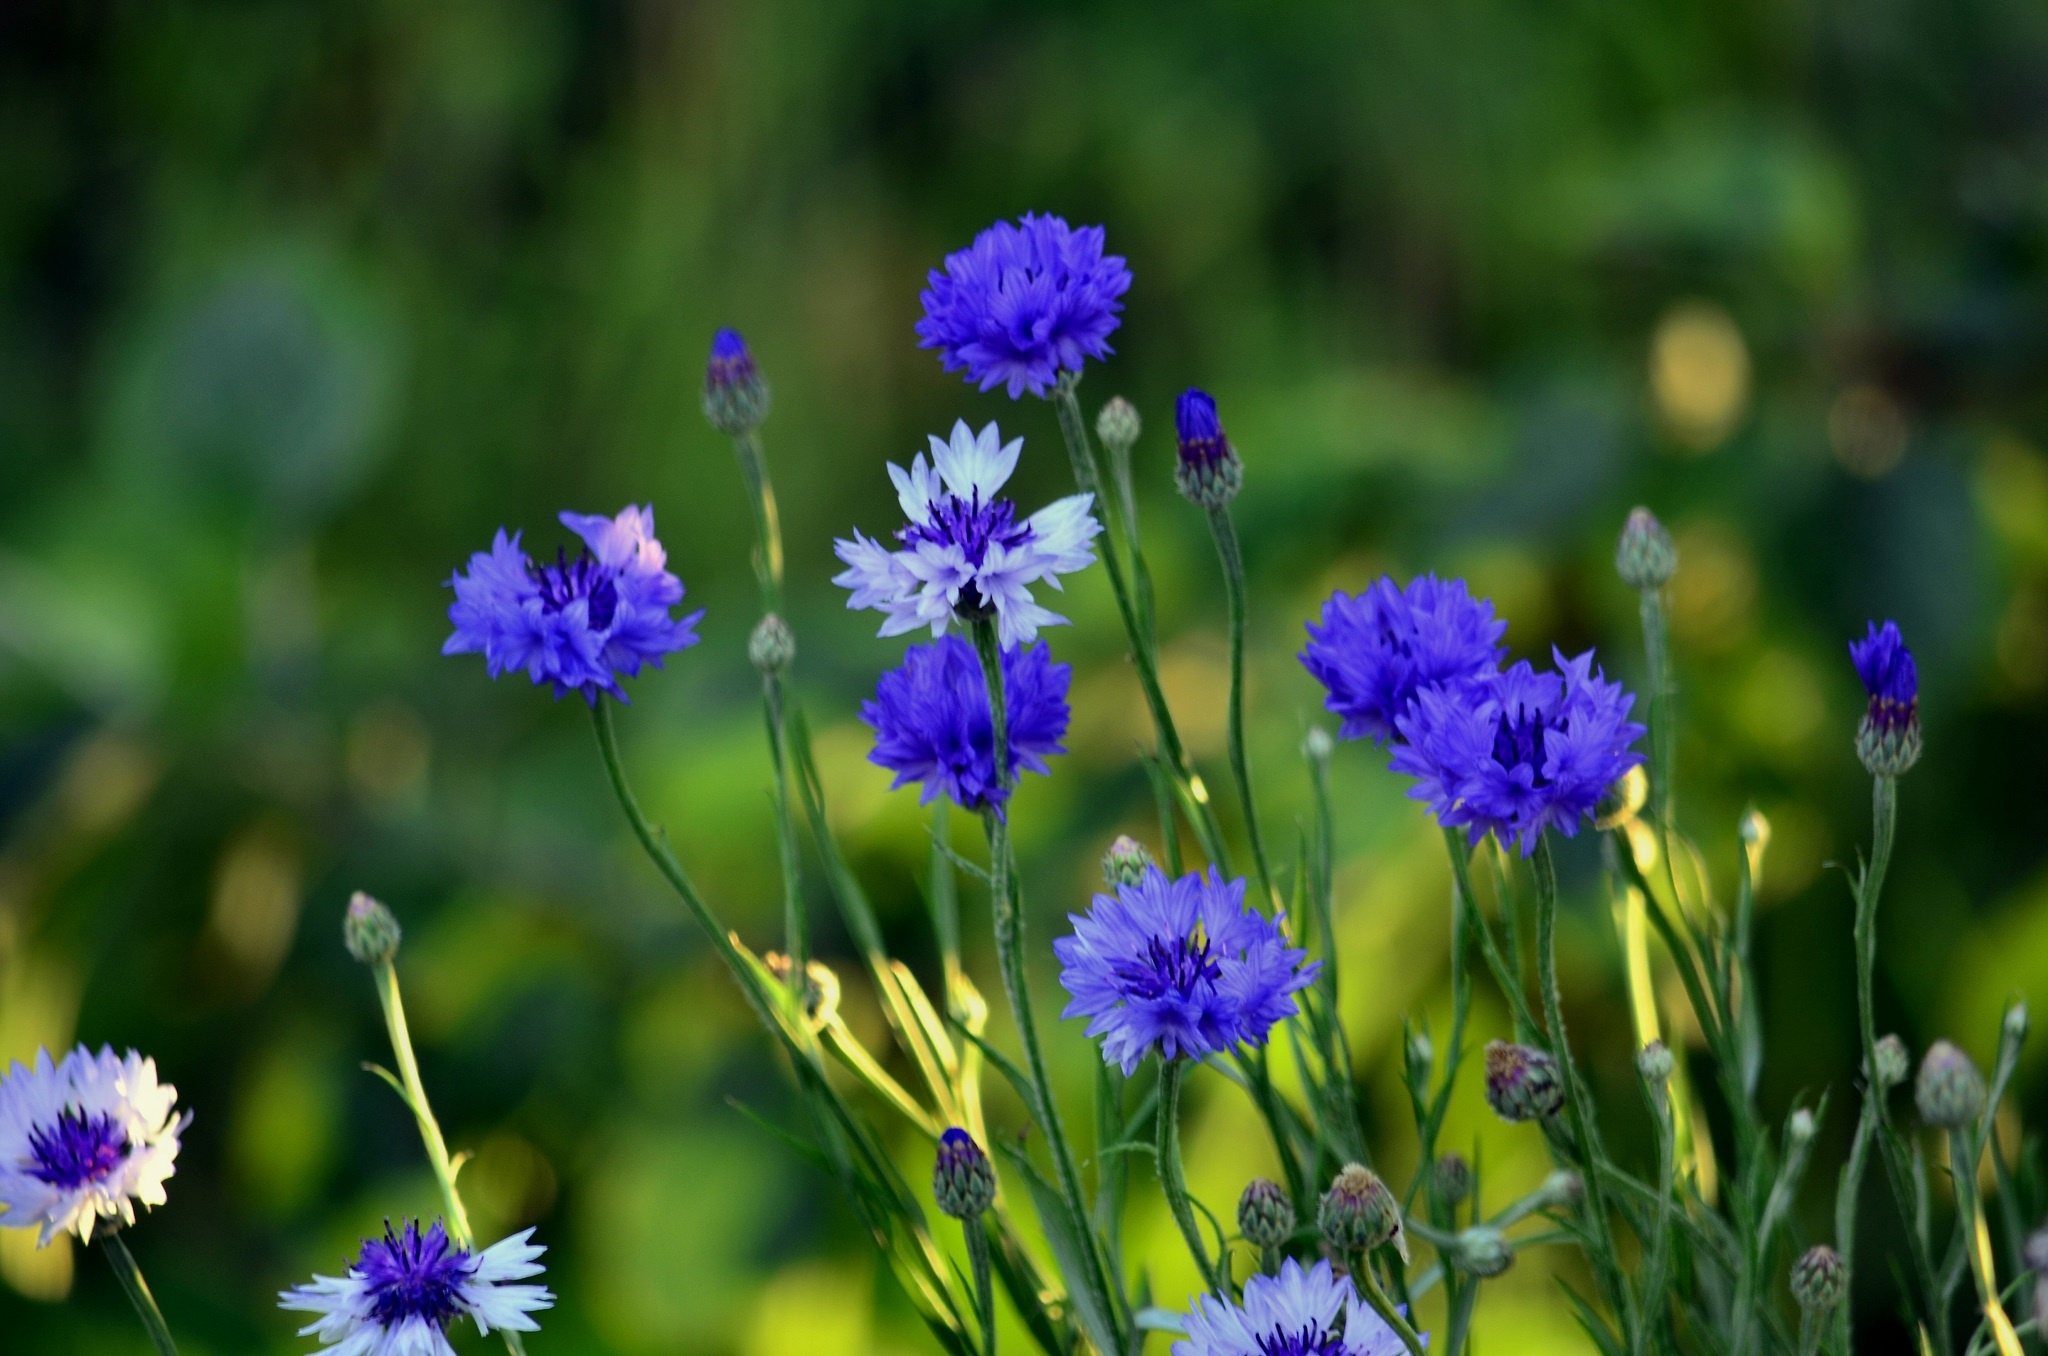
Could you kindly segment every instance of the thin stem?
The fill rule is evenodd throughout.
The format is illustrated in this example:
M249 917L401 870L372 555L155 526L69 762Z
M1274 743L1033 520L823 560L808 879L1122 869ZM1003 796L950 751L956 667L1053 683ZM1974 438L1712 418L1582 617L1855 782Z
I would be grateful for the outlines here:
M137 1313L159 1356L176 1356L176 1347L166 1322L136 1262L116 1228L103 1226L95 1235L121 1286Z
M1862 1179L1866 1168L1870 1145L1878 1130L1879 1104L1885 1092L1868 1071L1862 1108L1850 1152L1839 1177L1836 1203L1835 1248L1845 1273L1844 1298L1833 1317L1840 1349L1846 1353L1853 1348L1849 1320L1850 1304L1848 1298L1853 1292L1855 1275L1856 1225Z
M1455 1283L1450 1273L1446 1273L1447 1290L1455 1284L1454 1298L1450 1302L1449 1330L1446 1346L1446 1356L1461 1356L1470 1334L1471 1322L1480 1286L1478 1278L1469 1278Z
M1180 1095L1184 1069L1182 1060L1161 1056L1157 1121L1157 1174L1174 1218L1205 1283L1213 1293L1226 1294L1215 1267L1208 1256L1185 1184L1178 1129Z
M982 1338L981 1356L995 1356L997 1346L994 1291L991 1274L990 1246L982 1219L978 1217L961 1221L970 1261Z
M1873 839L1871 860L1856 882L1856 910L1852 938L1856 949L1860 1031L1866 1076L1874 1080L1877 1066L1875 1053L1876 1035L1874 1011L1875 915L1891 853L1896 821L1896 779L1880 775L1873 779ZM1879 1121L1889 1126L1889 1111L1879 1096Z
M750 430L732 439L741 474L748 484L750 504L755 518L757 541L752 563L762 592L764 611L780 612L783 575L783 552L776 499L767 470L764 450L757 431Z
M1425 1356L1425 1347L1419 1335L1385 1293L1372 1270L1369 1257L1361 1252L1353 1269L1353 1278L1357 1280L1367 1302L1379 1316L1399 1337L1411 1356Z
M1646 1328L1651 1315L1668 1312L1665 1284L1672 1236L1672 1207L1675 1183L1675 1130L1669 1089L1667 1085L1650 1087L1649 1093L1657 1128L1659 1197L1648 1261L1643 1272L1641 1291Z
M790 961L790 987L801 996L807 982L807 926L802 898L799 848L790 801L790 764L785 693L780 675L769 670L761 673L766 724L774 770L773 810L776 828L778 857L783 881L785 947Z
M1230 763L1263 896L1272 908L1278 906L1253 795L1244 738L1244 657L1247 604L1245 574L1240 545L1227 506L1211 507L1207 516L1225 580L1230 656L1230 680L1228 706L1228 743Z
M1640 591L1639 602L1649 682L1651 739L1650 805L1655 821L1668 829L1675 821L1673 786L1674 741L1668 629L1661 589L1651 588Z

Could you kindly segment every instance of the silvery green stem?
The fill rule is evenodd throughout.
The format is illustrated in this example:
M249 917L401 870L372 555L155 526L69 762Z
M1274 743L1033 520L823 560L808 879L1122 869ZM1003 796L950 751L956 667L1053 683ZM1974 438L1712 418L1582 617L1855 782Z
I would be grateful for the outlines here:
M1875 1083L1876 1058L1875 1053L1876 1035L1874 1011L1875 915L1892 848L1896 819L1896 779L1879 775L1873 779L1873 833L1872 856L1856 882L1856 911L1852 938L1856 949L1860 1031L1865 1072ZM1881 1095L1878 1101L1880 1122L1889 1125L1888 1111Z
M1838 1179L1835 1228L1835 1249L1845 1271L1844 1298L1833 1316L1840 1348L1844 1353L1853 1349L1849 1318L1855 1275L1855 1237L1861 1185L1871 1143L1878 1130L1879 1107L1884 1093L1873 1076L1869 1078L1851 1150Z
M1244 739L1244 648L1247 605L1245 574L1239 541L1227 506L1211 507L1207 516L1224 575L1229 633L1230 677L1228 708L1228 737L1229 759L1266 908L1278 906L1254 800Z
M789 755L785 693L780 675L765 671L761 674L767 730L774 769L773 805L778 856L783 882L785 946L790 962L790 987L801 995L807 982L807 927L802 898L799 849L790 803Z
M960 1221L969 1255L977 1308L983 1340L980 1356L995 1356L997 1348L994 1291L992 1282L990 1248L983 1219L976 1217Z
M1673 787L1674 745L1668 628L1662 588L1646 588L1638 593L1649 683L1651 740L1650 803L1655 821L1668 830L1675 820Z
M1469 858L1462 830L1447 827L1443 832L1458 892L1465 909L1466 925L1479 942L1482 955L1509 1004L1514 1021L1517 1041L1541 1046L1546 1040L1531 1011L1519 975L1512 972L1498 950L1490 927L1480 913L1471 881Z
M1373 1272L1368 1254L1360 1253L1352 1269L1352 1273L1368 1303L1387 1326L1395 1332L1411 1356L1426 1356L1426 1349L1418 1334L1387 1296Z
M1228 1291L1207 1253L1185 1184L1178 1127L1183 1061L1162 1056L1160 1060L1156 1166L1159 1180L1173 1215L1206 1286L1214 1293L1227 1296Z
M116 1227L105 1227L95 1233L94 1240L99 1242L121 1287L135 1309L159 1356L177 1356L176 1347L165 1320L138 1266Z
M765 611L780 612L783 574L783 551L776 500L758 431L750 430L732 439L738 463L749 490L750 505L756 520L757 542L753 563L762 594Z
M1641 1278L1641 1293L1646 1327L1651 1314L1669 1311L1664 1293L1672 1233L1672 1207L1675 1185L1675 1130L1668 1086L1649 1085L1649 1095L1657 1132L1659 1197L1648 1257Z
M1451 1291L1449 1330L1446 1345L1446 1356L1461 1356L1469 1337L1472 1316L1481 1284L1478 1278L1467 1278ZM1447 1290L1452 1286L1452 1277L1446 1272Z

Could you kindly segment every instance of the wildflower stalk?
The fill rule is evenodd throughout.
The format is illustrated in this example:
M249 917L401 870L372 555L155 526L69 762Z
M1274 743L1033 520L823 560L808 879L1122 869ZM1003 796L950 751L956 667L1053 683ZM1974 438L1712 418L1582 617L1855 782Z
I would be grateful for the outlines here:
M982 1336L981 1356L995 1356L997 1345L994 1290L992 1281L991 1252L985 1223L979 1217L960 1221L969 1257L975 1296L976 1308Z
M1985 1325L1989 1327L2000 1356L2024 1356L2012 1323L2001 1301L1977 1177L1977 1166L1982 1154L1983 1140L1975 1126L1946 1133L1956 1196L1958 1232Z
M1227 505L1209 507L1207 517L1224 575L1229 632L1230 676L1228 715L1229 757L1259 883L1269 907L1278 906L1253 795L1244 740L1244 641L1247 607L1245 574L1239 541Z
M1186 1187L1179 1137L1179 1107L1184 1068L1182 1059L1160 1056L1157 1121L1157 1174L1171 1211L1206 1286L1215 1294L1227 1294L1227 1287L1209 1258Z
M749 502L755 518L757 543L752 562L762 594L764 611L779 612L782 606L783 552L776 497L768 473L763 445L757 430L751 429L732 438L737 460L749 491Z
M1360 1253L1352 1269L1352 1274L1367 1302L1386 1325L1396 1333L1411 1356L1425 1356L1426 1349L1419 1335L1389 1298L1373 1272L1368 1254Z
M100 1244L119 1283L134 1308L159 1356L176 1356L176 1347L166 1322L136 1262L121 1236L118 1227L102 1227L94 1232L94 1240Z
M1657 1132L1658 1202L1649 1248L1649 1256L1642 1273L1640 1290L1646 1326L1650 1315L1668 1311L1665 1283L1669 1265L1675 1180L1675 1131L1669 1079L1659 1082L1645 1081Z

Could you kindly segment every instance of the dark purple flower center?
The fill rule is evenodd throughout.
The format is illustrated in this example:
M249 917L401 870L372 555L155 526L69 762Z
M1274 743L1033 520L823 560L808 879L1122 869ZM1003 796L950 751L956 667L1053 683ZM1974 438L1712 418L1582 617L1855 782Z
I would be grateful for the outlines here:
M758 372L753 358L742 336L727 328L716 332L706 370L707 386L722 389L758 381Z
M1211 958L1207 938L1180 937L1169 943L1153 936L1142 955L1115 963L1112 969L1127 997L1155 1001L1170 994L1184 1000L1191 996L1198 982L1213 986L1221 977L1220 967Z
M1185 464L1198 469L1210 469L1229 455L1229 444L1218 417L1213 399L1207 393L1197 389L1190 389L1179 398L1176 410L1176 428L1179 458Z
M108 1112L89 1115L74 1109L65 1109L53 1125L32 1127L29 1132L30 1159L26 1172L44 1183L66 1191L103 1180L123 1164L131 1148L125 1131Z
M1544 773L1546 724L1539 714L1525 706L1508 710L1504 709L1497 722L1492 756L1503 768L1512 769L1524 763L1531 768L1536 786L1547 785L1547 779Z
M1345 1349L1341 1335L1335 1331L1312 1324L1305 1324L1300 1329L1292 1331L1281 1329L1260 1335L1255 1339L1260 1356L1343 1356Z
M1888 696L1871 695L1867 708L1867 718L1872 726L1886 733L1891 733L1917 723L1917 697L1911 697L1902 701Z
M1011 550L1033 539L1031 526L1015 522L1015 506L1009 499L1000 497L983 504L978 493L968 500L948 493L928 503L930 522L911 524L899 530L898 538L906 547L924 543L940 546L958 546L970 566L982 566L991 543Z
M452 1247L442 1224L438 1221L422 1235L415 1222L408 1221L402 1234L394 1234L387 1221L384 1239L366 1239L357 1268L368 1286L374 1320L388 1328L405 1319L417 1317L442 1327L461 1312L458 1291L474 1270L474 1262L467 1252Z
M551 613L559 612L578 599L586 599L589 625L596 631L610 627L619 601L613 571L584 550L575 561L568 560L564 551L558 548L557 563L529 567L530 574L538 588L544 608Z

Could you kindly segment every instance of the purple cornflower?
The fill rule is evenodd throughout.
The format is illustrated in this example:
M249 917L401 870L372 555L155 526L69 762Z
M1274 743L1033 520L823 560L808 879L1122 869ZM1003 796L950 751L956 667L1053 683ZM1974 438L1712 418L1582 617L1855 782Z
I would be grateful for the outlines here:
M1917 666L1895 622L1887 620L1881 628L1874 621L1867 624L1866 638L1849 644L1852 661L1869 697L1866 712L1859 725L1856 744L1858 755L1872 775L1898 776L1912 767L1921 752L1921 732L1917 706Z
M1189 388L1179 397L1176 407L1177 463L1175 472L1176 486L1189 501L1206 508L1220 508L1233 500L1241 488L1244 473L1241 460L1222 427L1213 396L1198 388Z
M1418 779L1409 796L1427 802L1441 825L1467 827L1473 843L1489 831L1530 855L1544 830L1553 828L1571 837L1604 791L1630 768L1645 760L1630 747L1646 730L1627 719L1634 697L1593 669L1591 650L1571 660L1554 651L1557 671L1535 672L1525 660L1462 685L1425 687L1395 724L1403 742L1396 747L1391 767Z
M38 1247L60 1233L76 1233L82 1242L90 1239L95 1222L103 1218L133 1225L137 1206L162 1206L189 1115L176 1114L176 1088L158 1081L154 1061L131 1051L121 1056L104 1046L96 1055L82 1044L53 1065L47 1050L39 1050L32 1067L15 1062L0 1083L0 1228L39 1228Z
M1004 648L1031 642L1041 627L1066 621L1035 603L1028 586L1042 581L1060 589L1059 575L1085 568L1096 559L1089 545L1102 528L1090 513L1092 494L1064 497L1020 522L1013 501L997 494L1013 473L1023 440L1002 443L994 422L976 434L957 421L949 441L929 437L932 463L917 453L908 472L892 463L887 466L909 524L895 534L903 549L892 551L856 530L853 539L836 541L835 552L848 567L832 581L850 590L849 609L873 608L886 614L879 634L890 637L925 625L938 637L954 622L996 616Z
M1400 1356L1406 1350L1398 1334L1362 1301L1348 1277L1337 1276L1326 1258L1305 1269L1296 1259L1285 1259L1278 1276L1254 1275L1245 1282L1241 1304L1215 1295L1197 1296L1184 1323L1185 1339L1174 1342L1171 1356Z
M1384 575L1357 597L1338 591L1323 605L1322 624L1308 623L1309 644L1300 655L1301 662L1327 690L1326 708L1343 719L1339 734L1346 739L1369 738L1383 745L1397 738L1396 720L1408 710L1420 688L1438 684L1455 685L1475 680L1496 669L1507 648L1498 643L1507 623L1495 617L1491 601L1471 598L1464 580L1445 581L1427 573L1412 580L1405 590Z
M473 554L467 570L448 581L457 595L447 614L455 629L443 647L443 654L483 653L491 678L524 669L535 684L551 683L557 698L574 690L594 706L601 693L627 701L618 679L637 675L643 664L662 665L662 656L698 643L693 629L701 611L676 619L669 612L685 595L682 582L665 568L665 552L656 537L652 509L627 506L616 518L563 512L559 520L583 539L586 548L573 561L559 550L555 562L536 565L520 546L519 534L498 530L490 551Z
M511 1236L475 1254L453 1245L439 1220L424 1232L411 1220L396 1234L388 1222L382 1239L364 1239L358 1261L340 1278L316 1275L312 1283L280 1292L280 1308L322 1315L300 1331L302 1335L317 1335L323 1352L338 1356L455 1356L445 1332L452 1321L466 1313L486 1335L492 1330L537 1331L533 1311L552 1306L555 1297L541 1285L510 1284L542 1273L538 1258L545 1249L529 1243L532 1228Z
M1061 982L1072 997L1062 1017L1090 1017L1087 1035L1101 1037L1104 1060L1130 1075L1145 1055L1157 1049L1162 1058L1199 1059L1243 1043L1263 1045L1273 1024L1297 1011L1291 995L1312 982L1320 963L1303 964L1306 951L1289 947L1273 921L1245 905L1245 880L1223 881L1213 869L1171 881L1155 866L1133 884L1117 886L1115 895L1096 894L1088 915L1070 915L1074 934L1054 941L1054 949L1063 966Z
M921 804L944 794L965 809L977 811L1005 802L1009 793L998 781L985 680L974 648L959 636L949 636L909 649L901 666L881 676L874 699L861 704L860 719L877 733L870 761L897 774L892 788L921 782ZM1043 641L1026 647L1005 650L1002 657L1012 783L1020 770L1048 773L1045 757L1066 752L1061 744L1070 716L1066 699L1072 666L1052 663Z
M1132 279L1123 257L1103 254L1104 230L1099 226L1073 229L1060 217L1026 214L1019 223L998 222L979 234L968 248L947 256L943 271L932 271L921 299L926 316L915 325L920 347L938 349L945 371L965 369L966 379L985 391L1004 385L1013 400L1027 390L1043 397L1063 369L1079 373L1086 358L1102 358L1112 351L1106 339L1120 324L1121 299Z

